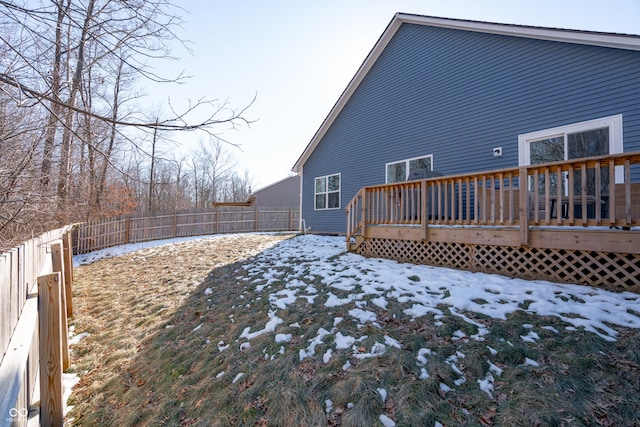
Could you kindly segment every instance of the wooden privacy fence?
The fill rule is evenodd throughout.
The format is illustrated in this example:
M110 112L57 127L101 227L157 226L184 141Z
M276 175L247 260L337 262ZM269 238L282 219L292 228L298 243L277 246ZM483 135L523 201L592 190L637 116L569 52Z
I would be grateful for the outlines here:
M289 208L245 208L241 209L229 207L204 212L188 213L176 213L145 217L125 218L114 218L92 221L77 225L74 231L74 253L78 254L124 244L143 242L160 239L227 233L293 231L299 229L299 209Z
M39 420L40 425L63 426L63 406L62 372L69 367L69 356L67 334L67 317L72 315L71 287L72 283L72 251L70 226L50 231L26 242L6 253L0 254L0 343L3 353L0 363L0 426L23 426Z

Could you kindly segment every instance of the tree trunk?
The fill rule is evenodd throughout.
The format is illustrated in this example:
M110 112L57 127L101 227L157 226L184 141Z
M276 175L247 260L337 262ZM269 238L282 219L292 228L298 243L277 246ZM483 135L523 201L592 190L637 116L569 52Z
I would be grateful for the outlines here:
M65 8L61 1L58 5L58 11L55 34L54 59L52 70L52 77L50 90L53 100L50 104L49 115L44 142L43 157L41 165L41 182L44 187L48 186L50 179L51 166L53 153L55 146L55 138L59 116L61 111L60 96L61 65L62 59L62 26L65 15L67 16L69 5Z
M64 206L68 193L69 177L71 169L72 136L73 120L75 113L70 107L66 112L65 128L63 134L59 170L58 193L58 199L59 207ZM93 12L95 0L89 0L87 7L85 18L79 43L77 61L67 105L74 107L76 103L76 97L80 87L84 65L84 53L89 31L90 24L93 18Z

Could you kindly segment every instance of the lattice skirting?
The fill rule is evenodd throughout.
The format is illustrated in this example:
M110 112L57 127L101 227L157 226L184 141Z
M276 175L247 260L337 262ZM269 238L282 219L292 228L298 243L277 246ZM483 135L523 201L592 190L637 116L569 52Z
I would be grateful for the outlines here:
M438 242L379 239L366 239L355 251L367 257L377 257L412 263L443 266L473 271L481 271L528 279L540 279L566 283L576 283L594 286L616 291L629 291L640 293L640 255L630 254L532 248Z

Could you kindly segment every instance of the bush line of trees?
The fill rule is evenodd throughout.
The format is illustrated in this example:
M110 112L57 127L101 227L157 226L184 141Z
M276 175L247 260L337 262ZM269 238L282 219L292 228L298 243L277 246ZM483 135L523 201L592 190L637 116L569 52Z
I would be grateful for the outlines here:
M172 59L170 47L178 43L188 49L177 33L181 23L179 7L163 0L26 0L22 1L0 1L0 253L41 232L64 224L110 216L208 207L215 201L245 201L251 191L248 172L238 173L231 144L219 138L220 131L249 125L244 115L247 107L236 111L228 103L204 98L191 102L181 112L171 105L143 107L140 88L145 81L181 83L183 76L163 76L158 73L158 61ZM184 148L180 143L186 132L200 132L197 147Z

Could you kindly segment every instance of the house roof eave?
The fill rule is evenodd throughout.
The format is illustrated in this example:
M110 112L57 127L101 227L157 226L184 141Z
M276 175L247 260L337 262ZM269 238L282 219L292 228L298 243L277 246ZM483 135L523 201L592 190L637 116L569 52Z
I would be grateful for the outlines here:
M260 188L259 189L252 192L252 195L256 195L261 192L265 190L269 189L279 184L281 184L289 180L295 179L299 179L299 175L297 174L295 175L289 176L281 179L265 186Z

